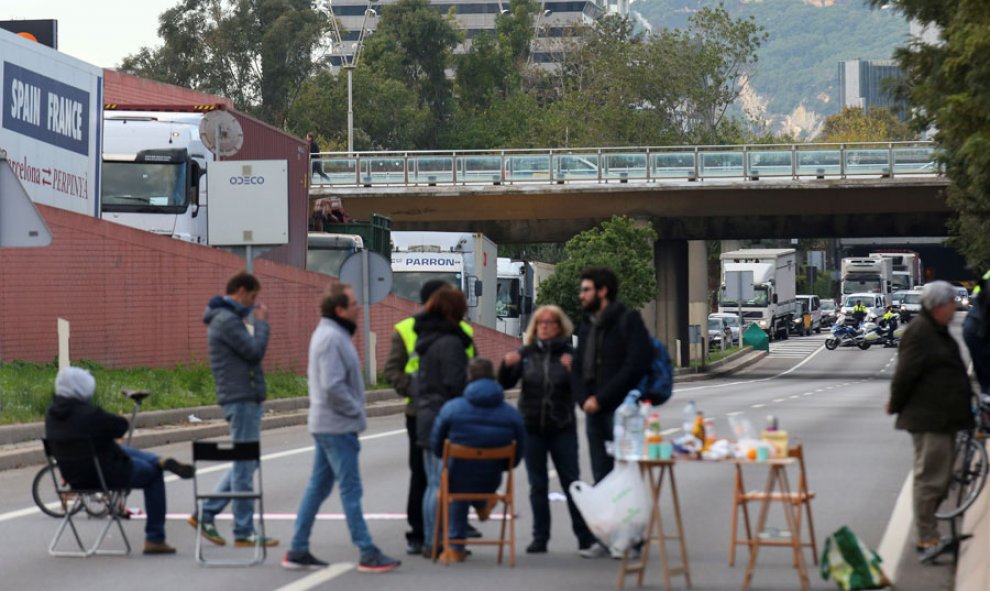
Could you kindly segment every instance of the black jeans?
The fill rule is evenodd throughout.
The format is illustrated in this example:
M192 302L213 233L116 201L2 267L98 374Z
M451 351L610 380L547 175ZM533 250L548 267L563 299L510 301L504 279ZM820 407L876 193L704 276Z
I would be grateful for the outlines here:
M595 414L586 416L586 430L593 477L595 485L613 470L614 463L613 457L606 452L605 442L613 440L613 423L614 411L600 411Z
M969 350L974 369L982 393L990 393L990 338L980 336L980 320L970 312L963 323L963 339Z
M408 441L408 464L410 471L409 488L407 500L407 520L411 530L405 534L408 542L420 542L424 540L422 507L424 494L427 484L426 474L424 469L422 448L417 447L416 442L417 436L416 417L406 415L406 426Z
M567 499L573 531L578 540L580 548L585 548L594 543L595 539L570 497L569 485L580 478L578 456L578 441L576 427L547 434L527 432L525 455L526 468L530 486L530 500L533 516L533 540L546 542L550 539L551 523L551 515L549 499L548 454L552 460Z

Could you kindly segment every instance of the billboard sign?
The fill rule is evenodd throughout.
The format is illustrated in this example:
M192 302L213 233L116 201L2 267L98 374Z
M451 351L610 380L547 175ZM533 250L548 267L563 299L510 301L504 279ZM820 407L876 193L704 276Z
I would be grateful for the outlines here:
M102 69L7 32L0 31L0 147L5 151L11 167L32 201L99 218L99 189L102 146Z

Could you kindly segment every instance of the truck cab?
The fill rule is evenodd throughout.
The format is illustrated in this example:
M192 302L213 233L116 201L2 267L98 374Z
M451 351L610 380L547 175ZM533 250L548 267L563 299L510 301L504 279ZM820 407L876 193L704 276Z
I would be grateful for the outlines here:
M361 236L349 234L340 234L310 231L307 236L307 257L306 270L338 277L341 266L350 255L364 250L364 244Z

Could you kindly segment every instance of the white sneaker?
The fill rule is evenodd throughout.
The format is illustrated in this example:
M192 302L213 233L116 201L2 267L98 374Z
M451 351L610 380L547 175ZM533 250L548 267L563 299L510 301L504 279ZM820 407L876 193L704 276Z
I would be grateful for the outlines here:
M584 558L592 559L597 558L601 558L607 556L610 552L601 544L597 542L586 548L579 549L579 555Z

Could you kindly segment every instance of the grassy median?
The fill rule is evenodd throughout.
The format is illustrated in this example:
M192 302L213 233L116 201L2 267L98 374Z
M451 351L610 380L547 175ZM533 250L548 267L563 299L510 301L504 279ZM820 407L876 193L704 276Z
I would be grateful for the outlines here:
M146 390L153 394L141 405L144 411L211 405L216 403L214 379L207 365L181 365L170 368L109 369L92 362L81 361L74 364L90 370L96 379L95 403L112 412L129 413L133 405L121 395L121 389ZM42 420L54 392L54 381L57 371L56 364L36 364L12 362L0 364L0 424L13 424ZM307 396L307 378L288 371L265 371L269 399Z

